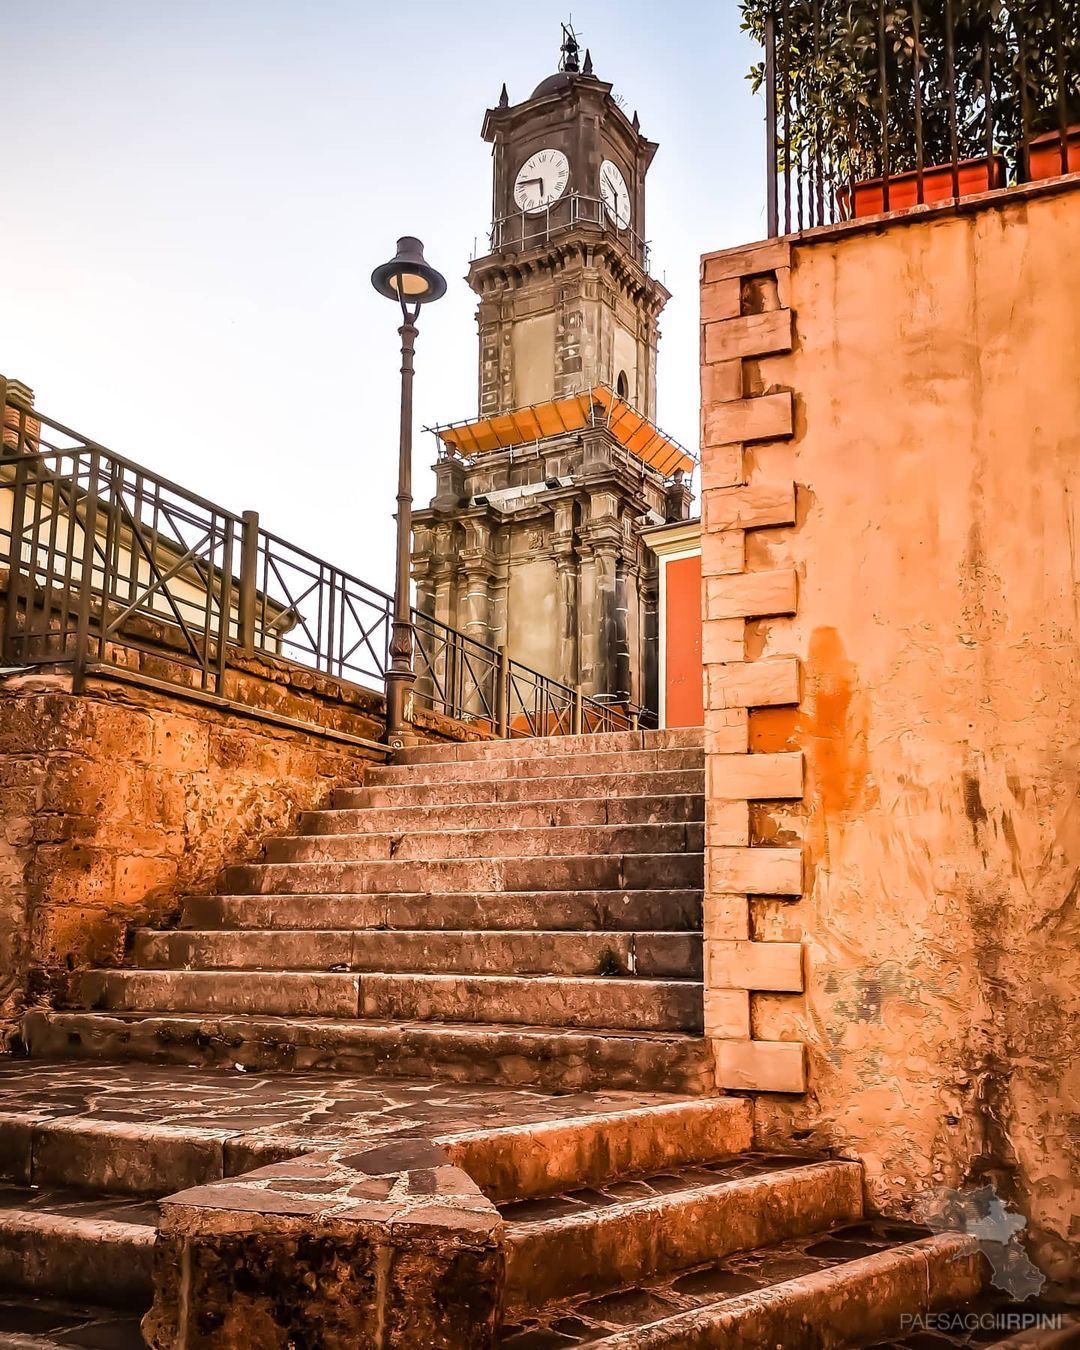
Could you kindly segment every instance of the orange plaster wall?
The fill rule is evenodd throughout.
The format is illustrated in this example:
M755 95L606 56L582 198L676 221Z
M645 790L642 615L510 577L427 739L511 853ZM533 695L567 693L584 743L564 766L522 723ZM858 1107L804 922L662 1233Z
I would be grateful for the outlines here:
M751 715L751 744L758 749L803 748L806 760L805 801L752 807L753 842L806 845L807 875L803 899L751 901L754 938L805 943L806 994L754 994L753 1035L807 1043L810 1089L806 1098L761 1098L763 1128L808 1130L810 1139L864 1159L873 1200L894 1210L931 1185L975 1186L991 1180L1028 1215L1030 1247L1048 1273L1062 1277L1080 1264L1080 381L1080 190L794 246L789 287L796 332L794 352L760 361L759 387L795 390L795 438L747 450L756 479L797 482L797 524L747 535L747 567L756 571L793 560L799 582L797 615L747 625L750 656L799 655L803 690L800 708Z
M669 727L702 726L703 720L701 578L701 553L688 557L662 560L665 572L665 724Z

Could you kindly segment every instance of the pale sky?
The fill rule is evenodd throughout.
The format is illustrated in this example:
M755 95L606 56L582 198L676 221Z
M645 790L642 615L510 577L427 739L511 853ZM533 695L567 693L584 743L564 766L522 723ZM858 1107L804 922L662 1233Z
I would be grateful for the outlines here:
M463 279L473 247L489 227L491 162L478 130L504 79L516 103L556 68L565 4L340 0L2 0L5 167L0 215L0 372L32 385L41 411L232 510L258 509L264 526L378 585L391 586L397 431L397 310L370 288L370 270L392 254L399 234L416 234L449 282L447 297L422 313L417 354L416 499L426 505L435 443L419 427L474 416L476 409L475 297ZM674 293L661 322L658 423L690 446L697 441L697 272L701 252L760 238L764 234L763 105L743 77L758 51L740 31L737 0L577 0L572 17L601 79L610 80L660 148L649 176L647 218L655 271Z

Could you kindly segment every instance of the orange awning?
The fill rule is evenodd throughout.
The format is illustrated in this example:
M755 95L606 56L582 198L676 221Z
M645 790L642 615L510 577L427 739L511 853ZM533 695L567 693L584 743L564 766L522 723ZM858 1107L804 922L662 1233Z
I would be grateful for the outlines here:
M592 426L607 426L622 446L642 462L668 477L680 469L688 473L693 471L694 461L685 449L662 432L607 386L599 385L587 391L497 416L438 429L436 433L443 443L463 456L472 457Z

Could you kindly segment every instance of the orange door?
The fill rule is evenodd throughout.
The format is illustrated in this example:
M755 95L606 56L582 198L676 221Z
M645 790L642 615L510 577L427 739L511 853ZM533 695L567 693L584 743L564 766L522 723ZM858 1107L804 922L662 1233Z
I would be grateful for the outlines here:
M667 560L665 564L665 726L700 726L703 722L703 696L701 596L701 556L697 555Z

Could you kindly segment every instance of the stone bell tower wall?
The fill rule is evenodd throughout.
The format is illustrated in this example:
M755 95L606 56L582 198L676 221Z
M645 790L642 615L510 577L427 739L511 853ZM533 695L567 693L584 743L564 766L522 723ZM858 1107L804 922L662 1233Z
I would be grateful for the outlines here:
M863 1159L873 1200L888 1208L933 1186L976 1187L989 1183L1027 1215L1031 1251L1051 1275L1077 1271L1080 1080L1080 607L1080 392L1074 364L1080 345L1080 280L1080 180L877 220L704 257L702 268L703 586L707 753L706 1018L725 1087L773 1091L758 1104L763 1127Z

